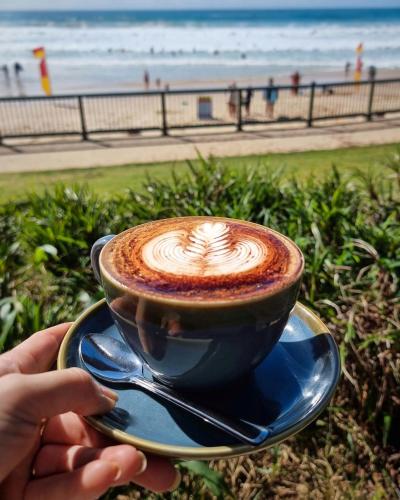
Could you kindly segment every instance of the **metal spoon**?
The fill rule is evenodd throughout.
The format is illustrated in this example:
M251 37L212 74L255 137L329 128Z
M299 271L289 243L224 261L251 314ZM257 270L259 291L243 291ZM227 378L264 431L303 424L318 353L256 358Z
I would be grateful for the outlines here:
M143 376L143 362L125 343L111 337L101 334L91 333L84 336L80 343L79 352L81 360L92 375L107 382L132 384L141 388L184 409L247 444L259 445L265 441L269 435L269 430L243 421L234 421L227 417L218 414L212 410L204 408L187 400L174 390L155 382L150 381Z

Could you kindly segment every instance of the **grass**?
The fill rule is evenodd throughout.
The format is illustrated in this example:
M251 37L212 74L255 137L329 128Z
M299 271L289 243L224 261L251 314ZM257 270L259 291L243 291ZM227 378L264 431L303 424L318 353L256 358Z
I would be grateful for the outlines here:
M186 162L167 162L147 165L131 165L85 169L48 172L36 172L20 174L0 174L0 203L15 199L22 199L28 190L43 194L45 189L53 186L60 182L67 184L79 184L88 183L93 191L103 196L112 196L128 188L138 191L143 191L143 184L147 175L154 179L164 180L168 178L172 169L180 176L188 172L188 168ZM341 172L350 172L355 168L367 170L383 163L386 157L396 150L396 145L377 146L342 149L331 151L322 151L242 157L227 160L233 171L240 170L246 167L255 167L262 164L272 170L284 166L286 179L293 175L298 179L303 180L309 177L322 178L331 171L332 164L336 164Z
M281 182L282 172L258 159L254 169L215 160L199 160L186 166L188 174L149 179L139 192L125 190L106 199L86 187L58 185L41 194L32 194L18 203L9 202L0 207L0 351L9 348L39 329L74 317L103 295L89 267L90 246L101 235L118 232L136 224L165 217L188 215L221 215L249 220L277 229L297 242L305 256L306 264L300 300L316 311L328 325L340 348L343 372L338 389L330 405L313 424L278 446L256 454L212 462L208 465L195 462L178 464L184 473L183 483L176 493L157 496L130 486L109 491L105 499L159 498L180 500L221 498L256 499L278 498L353 499L394 499L398 493L400 478L400 295L399 281L400 261L400 155L392 149L363 149L363 154L372 162L373 153L381 155L374 171L365 167L352 172L350 163L360 158L360 150L348 150L346 167L333 168L326 163L328 172L316 181L316 176L301 183L286 173L286 182ZM319 166L324 152L313 157Z

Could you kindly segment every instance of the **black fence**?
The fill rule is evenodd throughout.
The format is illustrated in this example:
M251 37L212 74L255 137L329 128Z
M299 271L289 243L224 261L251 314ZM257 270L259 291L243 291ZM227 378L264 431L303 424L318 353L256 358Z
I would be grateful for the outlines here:
M80 134L86 140L90 134L116 132L138 133L150 130L159 130L164 135L173 130L203 127L223 127L232 126L241 131L245 126L285 122L303 122L311 127L315 121L353 117L364 117L370 121L376 116L384 117L390 114L400 112L400 79L358 82L342 82L294 86L261 87L245 88L233 88L195 89L122 93L23 97L10 97L0 98L0 140L8 138Z

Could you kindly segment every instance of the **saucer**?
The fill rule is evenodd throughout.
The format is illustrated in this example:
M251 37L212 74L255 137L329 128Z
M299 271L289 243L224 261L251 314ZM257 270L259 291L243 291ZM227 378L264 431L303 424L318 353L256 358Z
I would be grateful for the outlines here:
M340 365L338 349L327 328L318 317L302 304L296 303L280 340L269 355L254 371L237 381L217 391L185 393L187 397L223 414L268 428L269 436L260 446L255 447L238 442L230 436L173 405L158 399L154 396L132 386L103 383L118 392L119 398L116 408L105 416L88 417L87 421L98 430L120 442L131 444L147 452L184 459L212 459L249 453L269 447L300 431L315 419L328 405L339 379ZM84 312L72 325L62 343L58 358L58 369L77 367L84 368L78 354L78 347L81 339L86 333L95 332L119 338L118 330L114 324L104 298Z

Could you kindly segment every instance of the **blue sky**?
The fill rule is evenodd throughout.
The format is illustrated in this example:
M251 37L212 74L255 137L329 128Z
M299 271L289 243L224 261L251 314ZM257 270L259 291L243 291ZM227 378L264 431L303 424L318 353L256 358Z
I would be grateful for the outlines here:
M81 9L85 10L98 9L163 9L230 8L309 8L362 7L368 8L373 7L400 7L400 0L112 0L85 0L83 3L82 0L0 0L0 10L32 10L47 9L56 10Z

